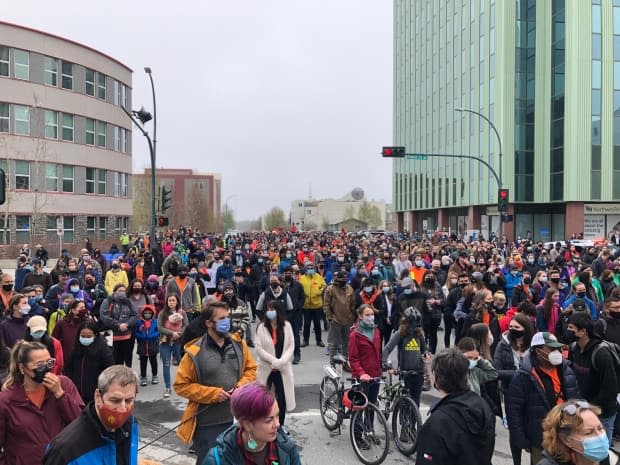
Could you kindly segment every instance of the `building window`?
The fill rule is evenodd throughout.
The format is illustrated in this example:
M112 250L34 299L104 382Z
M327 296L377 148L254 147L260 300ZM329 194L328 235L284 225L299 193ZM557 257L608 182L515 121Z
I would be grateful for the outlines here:
M88 236L92 238L96 237L95 236L96 226L96 222L97 218L93 216L87 216L87 220L86 231Z
M95 168L88 168L87 166L86 171L85 190L86 194L94 194L95 192L95 178L96 172Z
M104 100L106 99L106 75L101 73L97 73L97 97Z
M16 216L16 241L19 243L30 243L30 216Z
M85 90L86 94L91 96L95 96L95 71L92 70L87 68L85 71Z
M49 139L58 139L58 113L54 111L45 110L45 137Z
M9 47L4 46L0 46L0 76L9 77L10 61L10 51Z
M46 219L46 237L48 241L52 241L56 240L57 242L57 217L55 216L47 216Z
M94 119L86 118L85 133L85 140L87 145L95 145L95 121Z
M29 52L15 49L14 52L14 78L24 80L29 80Z
M120 84L117 80L113 80L113 104L117 106L120 104L121 99L121 95Z
M97 145L101 147L106 147L106 131L107 127L105 122L97 121Z
M56 164L46 163L45 168L45 181L46 191L50 191L54 192L58 191L58 173Z
M121 128L117 126L114 126L114 148L115 150L120 152L122 147L121 142Z
M74 191L74 167L71 165L62 165L62 191L70 193Z
M62 70L62 88L68 90L73 90L73 64L69 62L62 61L61 72Z
M119 172L114 172L114 196L119 197L121 196L121 173Z
M30 166L28 161L15 160L15 186L16 190L30 190Z
M9 215L0 215L0 244L4 244L6 245L10 244L10 219Z
M10 129L10 123L9 125L10 117L10 107L8 103L0 103L0 132L8 133Z
M123 107L127 108L127 87L123 84L121 82L120 87L121 94L120 101L120 102Z
M62 120L62 141L68 141L73 142L74 138L74 116L70 114L63 113Z
M72 243L74 240L74 217L70 216L63 216L63 225L64 231L63 238L63 242L68 243Z
M122 197L128 197L129 185L128 187L129 181L129 174L127 173L122 173L121 176L121 191Z
M58 61L54 58L49 57L45 56L44 59L44 84L51 86L57 86L58 68Z
M19 105L14 105L15 129L15 134L22 135L30 135L30 124L29 111L28 107Z
M98 169L98 183L97 194L102 195L106 195L107 174L107 170Z
M99 217L99 239L105 239L107 231L107 218L105 217Z

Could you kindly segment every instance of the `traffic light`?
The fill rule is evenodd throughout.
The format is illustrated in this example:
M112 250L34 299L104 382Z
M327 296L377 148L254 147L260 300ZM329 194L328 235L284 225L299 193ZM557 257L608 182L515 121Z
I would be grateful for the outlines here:
M171 195L172 193L171 189L167 188L166 186L162 186L161 189L160 202L161 208L161 212L163 213L170 208L171 208L172 204L172 199Z
M386 147L384 146L382 150L382 157L389 158L404 158L405 156L405 147L400 146L390 147Z
M502 223L508 223L513 221L513 215L503 212L499 215L501 215L500 219Z
M501 212L506 213L508 212L509 196L509 190L507 189L499 189L498 192L498 210L501 214Z
M4 204L6 200L6 176L4 170L0 169L0 205Z
M158 227L164 227L169 225L169 221L168 217L163 216L159 216L157 220L157 223Z

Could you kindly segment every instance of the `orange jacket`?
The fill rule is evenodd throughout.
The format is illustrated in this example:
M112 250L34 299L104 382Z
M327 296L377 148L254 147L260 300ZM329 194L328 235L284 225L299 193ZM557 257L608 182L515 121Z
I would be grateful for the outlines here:
M198 382L196 371L194 367L194 359L200 351L200 345L195 343L200 339L194 339L184 346L185 353L179 365L174 383L175 392L180 396L188 399L188 404L184 412L177 435L183 442L188 443L192 440L196 426L196 415L200 404L209 404L218 403L222 388L218 387L203 385ZM241 344L242 348L244 363L243 373L236 386L240 386L256 380L257 365L244 340L237 334L232 334L230 339Z

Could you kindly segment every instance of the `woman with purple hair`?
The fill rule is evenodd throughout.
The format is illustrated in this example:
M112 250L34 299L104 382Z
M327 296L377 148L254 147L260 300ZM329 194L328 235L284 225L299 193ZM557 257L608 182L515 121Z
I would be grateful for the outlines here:
M217 439L216 444L208 453L202 465L275 464L301 465L299 454L296 446L290 437L280 429L278 404L272 393L260 384L254 382L242 386L234 391L231 398L231 411L237 422L224 431Z

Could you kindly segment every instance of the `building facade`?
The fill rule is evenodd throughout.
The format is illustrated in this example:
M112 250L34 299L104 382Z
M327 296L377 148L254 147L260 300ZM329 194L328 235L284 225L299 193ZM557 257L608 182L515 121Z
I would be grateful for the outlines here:
M7 196L5 204L0 207L0 242L11 249L29 242L46 244L51 254L56 254L58 243L69 249L79 248L86 237L101 245L116 241L121 231L128 228L132 213L131 192L131 122L120 106L131 108L132 70L117 60L87 46L44 32L0 21L0 168L6 172Z
M510 189L510 211L515 221L503 224L503 232L510 237L530 235L536 240L551 241L582 233L587 238L608 236L620 219L620 0L448 0L394 0L394 145L403 145L409 154L466 155L483 159L500 177L504 188ZM393 161L393 201L398 228L421 232L424 222L428 230L445 229L467 236L501 232L497 202L498 182L487 167L475 160L433 156L423 159L400 159ZM473 110L489 119L498 130L499 140L486 120L476 114L457 109Z
M339 231L343 228L348 231L375 229L385 230L387 225L391 225L390 210L387 204L383 201L370 201L366 199L363 190L359 188L355 188L340 199L331 199L315 200L310 194L308 199L292 200L289 216L291 225L302 231L307 230L318 230Z
M221 230L221 213L220 209L221 197L221 175L212 173L197 173L190 169L170 169L156 168L156 180L157 194L159 198L163 185L171 191L171 208L161 215L168 218L170 227L177 227L181 225L190 226L204 232ZM141 231L149 231L151 204L151 170L147 169L142 173L133 174L134 188L133 209L134 213L133 222L136 228ZM158 212L160 209L160 201L158 197Z

